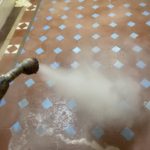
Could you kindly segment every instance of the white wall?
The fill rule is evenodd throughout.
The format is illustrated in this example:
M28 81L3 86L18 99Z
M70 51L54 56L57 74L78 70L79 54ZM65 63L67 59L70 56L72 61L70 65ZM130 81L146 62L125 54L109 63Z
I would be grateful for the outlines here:
M2 28L6 20L13 8L15 3L15 0L0 0L0 30Z

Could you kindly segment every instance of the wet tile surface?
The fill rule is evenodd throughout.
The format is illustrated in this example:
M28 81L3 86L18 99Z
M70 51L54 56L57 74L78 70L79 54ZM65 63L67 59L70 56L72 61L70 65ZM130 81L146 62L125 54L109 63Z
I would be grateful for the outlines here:
M102 127L101 124L93 123L88 124L86 120L81 120L77 118L77 113L78 105L75 99L71 99L67 100L60 97L53 92L54 81L49 80L45 82L40 79L39 75L21 76L12 83L8 92L0 104L0 114L1 126L0 143L5 143L2 136L5 135L6 145L2 150L7 149L9 138L12 136L9 146L14 150L21 147L19 150L35 149L30 145L29 140L25 141L28 137L38 135L38 140L47 133L51 135L56 132L56 136L49 136L53 150L69 149L93 149L83 144L64 144L62 135L69 140L80 139L86 136L85 134L88 133L88 137L95 140L103 145L113 145L118 147L122 150L146 150L150 146L147 140L149 132L149 121L150 109L149 105L150 69L149 49L150 45L150 15L149 11L150 7L150 2L147 0L141 0L133 1L125 0L121 1L117 0L112 1L108 0L64 0L56 1L42 0L29 32L26 37L23 45L19 50L21 37L29 24L28 16L26 13L23 17L23 22L18 25L15 37L8 46L6 53L0 62L0 72L4 73L14 66L19 61L27 57L35 57L39 59L40 63L46 64L53 69L57 69L62 67L75 69L79 67L81 59L94 58L91 63L98 69L102 69L108 72L117 72L127 74L132 77L138 82L142 89L141 100L141 106L144 112L138 117L142 119L134 124L134 126ZM26 10L30 13L36 9L36 3L33 7ZM49 148L41 146L40 150ZM3 128L7 130L4 133ZM140 142L144 140L145 144ZM30 129L30 132L26 129Z

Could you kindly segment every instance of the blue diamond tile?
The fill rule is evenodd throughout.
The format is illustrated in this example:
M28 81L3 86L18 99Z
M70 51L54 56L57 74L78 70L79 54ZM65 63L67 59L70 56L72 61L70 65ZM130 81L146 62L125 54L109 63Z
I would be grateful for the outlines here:
M15 133L19 133L22 129L22 128L19 122L18 121L12 125L10 129L11 131L11 132Z
M28 35L25 40L25 42L27 42L31 39L30 38Z
M35 23L38 19L36 16L34 19L34 21Z
M148 102L147 102L144 104L147 109L150 110L150 101Z
M100 16L100 15L96 13L95 13L91 15L93 16L91 17L96 18Z
M141 81L141 85L145 88L149 88L150 86L150 81L146 79L144 79Z
M5 99L1 99L0 102L0 107L4 107L2 106L6 105L6 103Z
M137 52L138 53L142 51L144 49L138 45L136 45L133 47L133 51Z
M146 3L142 2L138 4L140 5L138 6L145 7L146 5Z
M46 99L42 102L42 106L44 109L48 109L53 106L53 105L52 101L47 98L48 99Z
M92 65L93 65L94 68L99 69L97 68L101 67L101 64L97 61L94 61Z
M96 128L92 129L92 134L98 141L104 134L104 133L103 129L102 129L98 127L94 127Z
M100 52L101 49L98 47L93 47L92 50L92 52L96 53Z
M77 24L76 23L75 28L80 29L83 27L81 24Z
M64 19L68 19L68 16L64 15L63 16L62 14L61 19L66 20Z
M84 0L78 0L78 2L81 2L79 3L86 1Z
M40 36L39 40L42 42L46 41L47 40L47 36L43 36L45 35L41 36Z
M62 51L62 49L58 47L55 49L54 48L54 52L57 54L60 54Z
M36 48L36 52L35 50L36 54L40 55L40 54L44 53L44 50L42 48L38 48L37 50Z
M138 68L143 69L145 68L146 64L141 60L137 62L136 65Z
M94 23L92 26L92 28L98 28L100 26L99 23Z
M129 3L125 3L124 6L125 8L129 8L130 6L130 4Z
M28 100L26 99L24 99L20 101L19 100L18 104L21 109L22 109L28 106L29 104Z
M56 62L53 62L50 66L54 69L58 69L60 67L60 63Z
M47 25L46 24L43 28L44 31L45 29L45 31L49 29L51 27Z
M35 83L36 82L32 79L29 79L25 81L25 83L28 88L33 86Z
M92 8L93 9L95 10L99 8L99 5L93 5Z
M114 8L114 5L110 4L106 6L110 9Z
M51 16L47 16L46 19L47 20L49 21L53 19L53 17Z
M81 14L77 14L76 17L78 19L82 19L83 17L83 15Z
M113 33L111 36L112 39L116 39L120 36L116 33Z
M128 141L132 140L134 137L135 136L133 131L132 130L128 128L124 128L121 132L121 135Z
M55 38L59 41L60 41L64 40L64 36L60 35L59 35Z
M49 8L49 12L54 12L55 10L55 8Z
M45 127L41 125L37 126L37 128L35 130L36 134L40 136L42 136L46 134L46 127Z
M70 3L70 0L64 0L65 3Z
M78 68L80 64L76 61L73 61L70 66L74 69Z
M70 8L66 6L62 9L64 9L66 11L70 10Z
M138 36L138 34L134 32L133 31L130 35L131 38L136 39Z
M145 23L147 24L145 25L150 26L150 20Z
M141 13L143 14L142 15L146 16L150 15L150 12L146 11L145 11Z
M117 15L114 13L109 13L108 15L109 17L113 17Z
M112 49L113 52L117 53L122 49L120 47L116 46L115 45Z
M133 14L131 12L127 12L125 15L128 17L131 17Z
M77 104L75 100L69 100L67 103L67 107L72 110L76 108L77 106Z
M73 52L77 54L78 53L82 50L78 47L74 47L76 48L72 49Z
M30 31L32 31L36 28L34 26L31 26Z
M52 1L50 2L54 4L57 2L54 0ZM44 2L43 0L42 2Z
M64 131L66 132L64 133L66 133L70 136L75 136L76 135L76 131L74 127L70 125L71 126L66 127Z
M66 25L62 24L59 26L59 29L64 30L66 27Z
M81 39L81 35L80 34L76 34L74 37L74 39L78 41L79 40Z
M125 65L123 63L118 60L114 63L114 67L118 68L116 69L120 69Z
M56 83L54 81L50 80L49 80L46 82L49 87L51 87Z
M112 22L108 25L112 27L113 27L113 28L117 26L117 23L116 22Z
M130 27L131 27L135 26L135 22L129 21L127 25Z
M82 6L78 6L77 9L79 10L83 10L85 8Z
M100 35L99 34L95 34L91 37L96 40L100 38Z

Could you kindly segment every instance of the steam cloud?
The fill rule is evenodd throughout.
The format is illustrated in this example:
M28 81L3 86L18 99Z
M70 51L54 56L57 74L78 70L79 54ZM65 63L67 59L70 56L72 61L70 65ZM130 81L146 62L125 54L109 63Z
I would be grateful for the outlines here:
M94 122L98 122L104 125L107 124L112 124L117 122L117 124L125 124L129 126L132 125L133 121L138 116L139 112L139 100L140 100L139 96L140 88L138 84L131 78L120 74L118 75L109 75L98 71L90 67L83 66L78 69L74 70L66 70L64 69L54 70L44 65L41 65L40 70L41 75L44 80L51 80L55 82L54 87L55 92L59 94L68 98L74 98L77 100L78 106L80 110L87 115L87 119L92 118Z

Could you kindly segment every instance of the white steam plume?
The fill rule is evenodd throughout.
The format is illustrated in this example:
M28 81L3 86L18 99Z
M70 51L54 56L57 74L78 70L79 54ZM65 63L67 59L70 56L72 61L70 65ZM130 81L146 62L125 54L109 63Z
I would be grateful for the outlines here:
M87 67L83 66L76 70L68 70L70 71L64 69L54 70L44 65L41 65L40 70L41 75L44 80L53 80L55 83L54 88L55 92L63 96L68 97L72 97L76 99L79 107L87 116L87 120L91 118L95 121L105 125L106 124L113 124L117 122L117 124L121 124L132 125L133 122L138 115L140 111L139 110L139 100L140 100L139 96L140 88L138 84L134 80L129 77L126 77L122 75L117 75L117 76L105 74L86 66Z

